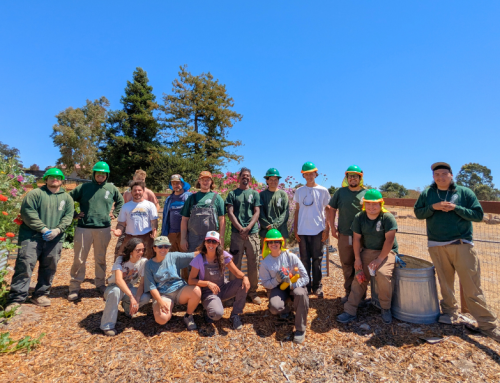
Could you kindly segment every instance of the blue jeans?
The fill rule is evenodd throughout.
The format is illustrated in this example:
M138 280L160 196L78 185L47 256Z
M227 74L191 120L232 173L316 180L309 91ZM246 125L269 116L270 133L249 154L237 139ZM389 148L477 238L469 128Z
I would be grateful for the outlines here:
M101 330L109 330L114 329L117 320L119 303L122 301L122 306L127 316L130 310L130 298L115 284L111 284L105 289L104 298L106 303L101 320L101 324L100 326ZM143 293L140 298L139 302L139 308L150 302L151 297L150 293ZM129 288L135 297L138 288L128 285Z

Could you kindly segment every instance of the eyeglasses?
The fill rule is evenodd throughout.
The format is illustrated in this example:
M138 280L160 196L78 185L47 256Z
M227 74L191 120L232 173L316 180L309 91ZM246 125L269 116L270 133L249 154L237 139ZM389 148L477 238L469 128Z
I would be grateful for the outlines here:
M348 174L348 176L346 177L351 178L359 178L360 176L356 174Z
M218 242L217 240L211 239L206 239L205 241L210 244L217 244Z
M156 247L159 249L168 249L172 246L170 245L157 245Z
M280 244L281 246L282 241L268 241L269 246L270 245L275 244Z

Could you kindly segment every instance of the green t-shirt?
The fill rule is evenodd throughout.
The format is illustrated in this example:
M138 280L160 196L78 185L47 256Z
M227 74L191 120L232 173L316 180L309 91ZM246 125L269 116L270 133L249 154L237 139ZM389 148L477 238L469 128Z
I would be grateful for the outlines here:
M218 217L225 215L225 209L224 202L220 195L213 192L204 193L198 192L189 196L186 201L181 211L181 215L188 218L190 217L191 211L194 206L207 207L212 203L212 199L215 198L213 205L215 208ZM216 220L217 230L219 229L219 222L220 221Z
M362 235L361 243L364 248L375 250L382 250L385 240L385 234L390 231L398 229L396 220L392 214L388 212L386 213L382 213L374 220L369 219L365 211L362 211L355 216L351 227L353 232ZM392 249L397 255L398 251L398 245L396 237Z
M357 214L361 211L362 205L362 199L366 192L366 189L362 189L358 191L352 191L347 187L343 187L338 189L330 200L329 205L333 208L339 210L338 217L338 232L347 236L352 236L351 226L355 216Z
M265 237L268 231L267 228L270 225L279 231L286 240L289 236L287 225L289 214L289 206L288 197L285 191L281 190L277 190L276 192L272 192L267 189L259 193L261 204L259 222L260 226L259 237Z
M254 207L261 207L260 197L258 192L252 189L243 190L238 188L228 193L226 200L226 205L232 205L233 207L234 214L241 226L244 228L249 225L254 213ZM257 223L251 228L250 234L258 233L259 229ZM232 233L238 233L238 230L232 225Z

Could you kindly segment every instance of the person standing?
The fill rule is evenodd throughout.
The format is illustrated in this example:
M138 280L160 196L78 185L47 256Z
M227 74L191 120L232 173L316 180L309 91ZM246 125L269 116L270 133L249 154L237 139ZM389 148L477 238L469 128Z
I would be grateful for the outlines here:
M230 248L230 253L237 268L241 270L243 254L246 254L248 278L250 282L250 288L247 294L253 304L261 305L261 299L257 296L259 260L259 255L260 247L257 222L259 218L261 205L259 193L249 187L251 180L251 170L245 167L240 170L238 177L240 184L238 188L229 192L226 201L228 215L232 225ZM233 274L230 274L230 281L236 278Z
M156 236L158 221L158 215L155 205L151 202L144 199L145 184L141 181L132 181L130 184L133 200L124 204L120 212L118 219L118 223L114 232L115 236L120 237L125 230L126 235L119 251L119 255L121 255L125 246L130 239L136 237L141 239L146 249L145 252L146 259L150 259L154 256L153 249L153 241Z
M295 193L294 200L296 206L294 218L294 231L295 237L299 243L300 258L310 276L312 271L312 283L310 280L307 286L308 292L317 295L318 298L323 298L321 265L323 256L322 248L322 244L328 237L329 230L325 218L325 210L328 204L330 197L328 190L324 187L317 184L315 180L318 175L318 168L311 162L306 162L302 167L302 173L307 185L298 188Z
M176 252L181 251L180 241L181 243L181 225L182 217L181 212L188 197L193 194L188 191L191 187L178 173L171 176L169 187L173 192L166 200L164 205L161 234L163 236L168 236L171 243L171 251Z
M500 343L500 332L496 324L496 317L487 304L481 286L480 263L473 242L473 227L472 222L482 222L484 212L475 194L468 188L454 184L451 166L446 162L437 162L431 165L434 181L432 185L421 193L414 207L414 211L417 218L426 220L429 253L437 273L442 297L441 306L442 314L437 321L447 324L461 324L454 288L455 273L457 273L462 286L466 304L471 314L475 318L482 333Z
M212 175L209 171L202 171L195 186L200 191L188 197L181 212L182 217L181 226L181 251L186 251L193 252L199 245L203 243L205 236L208 231L218 231L223 239L225 232L225 216L224 202L220 196L213 192L214 186Z
M77 216L78 222L74 236L74 258L70 273L71 278L69 288L68 301L78 300L80 287L85 278L87 257L93 244L94 249L95 269L95 286L100 293L104 294L106 288L105 284L106 270L106 251L111 238L111 218L117 218L123 204L123 197L117 188L108 182L110 171L108 163L100 161L95 164L92 170L92 182L79 185L69 193L73 200L80 204L80 212Z
M43 179L46 185L28 192L22 201L20 214L23 222L20 227L18 243L21 247L17 256L9 295L5 311L9 311L16 308L27 299L33 270L38 260L39 263L37 284L30 300L34 304L42 307L52 305L48 297L61 253L65 230L72 223L74 211L74 202L70 195L61 188L62 182L65 178L63 172L57 168L50 168L45 172Z
M341 303L346 303L351 290L351 286L354 279L355 269L354 270L355 256L353 246L353 233L351 226L355 216L361 211L361 204L366 191L363 186L363 171L356 165L350 165L345 173L345 177L342 183L342 187L336 191L330 200L329 205L331 208L328 212L329 220L332 236L338 239L338 250L343 272L345 296L341 299ZM337 211L339 209L338 228L334 225Z
M268 188L260 192L260 201L261 203L259 221L260 227L259 233L262 245L268 231L272 229L277 229L285 240L285 242L289 235L287 226L289 215L289 203L287 194L282 190L278 189L279 181L281 177L279 171L275 168L271 168L266 173L265 177Z

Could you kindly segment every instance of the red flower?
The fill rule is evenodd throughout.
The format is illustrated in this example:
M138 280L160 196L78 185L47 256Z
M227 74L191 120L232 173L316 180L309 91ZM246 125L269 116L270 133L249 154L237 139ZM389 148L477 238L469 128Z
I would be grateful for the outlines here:
M12 221L18 225L21 225L23 222L21 219L17 218Z
M4 211L2 211L2 214L6 216L8 215L8 213Z
M0 237L0 241L6 241L6 238L4 237Z
M11 238L15 237L15 234L10 232L9 232L5 234L7 235L6 236Z
M4 202L8 200L8 197L4 196L5 195L0 195L0 201L3 201Z

